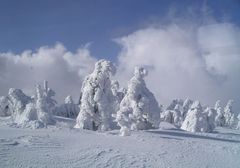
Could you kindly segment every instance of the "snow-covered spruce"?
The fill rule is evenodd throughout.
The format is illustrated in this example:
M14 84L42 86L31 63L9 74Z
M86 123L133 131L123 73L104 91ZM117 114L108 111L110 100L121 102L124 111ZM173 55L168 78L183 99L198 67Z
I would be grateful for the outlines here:
M129 80L127 92L120 104L120 108L115 117L118 124L121 128L120 129L120 133L122 136L130 134L129 130L142 130L152 128L157 128L159 127L160 119L160 114L161 110L153 94L148 89L143 78L147 75L147 71L143 68L139 67L135 67L134 74L134 75L130 81Z
M61 116L69 118L76 118L80 110L79 105L75 104L71 96L70 95L66 97L64 103L65 104L63 104L58 107L54 109L54 114L58 116Z
M100 60L95 64L95 68L92 74L88 75L83 82L81 90L82 95L81 100L80 111L77 118L75 128L79 128L93 130L101 130L103 131L111 129L113 127L113 123L112 114L115 113L115 106L116 98L113 94L111 88L111 76L115 74L116 68L110 61L104 60Z
M183 103L182 112L182 116L183 120L184 120L187 114L187 113L191 107L193 103L193 101L191 99L187 98Z
M199 101L195 101L192 105L190 110L189 110L185 119L181 127L181 129L192 132L212 132L215 127L214 121L215 115L214 110L207 108L203 113L203 109Z
M238 121L237 114L232 110L233 100L229 100L227 103L226 107L224 109L224 113L223 113L225 121L225 127L234 128L236 128L238 124Z

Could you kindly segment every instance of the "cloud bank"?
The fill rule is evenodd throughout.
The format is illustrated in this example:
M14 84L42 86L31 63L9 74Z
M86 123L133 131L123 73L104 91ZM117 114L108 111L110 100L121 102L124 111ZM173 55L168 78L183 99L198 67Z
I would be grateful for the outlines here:
M170 101L175 98L188 98L197 99L205 104L212 105L218 98L225 102L229 99L236 99L236 106L240 109L240 44L240 28L230 23L218 23L214 22L214 24L196 25L189 23L184 25L176 24L170 24L162 26L156 25L137 30L130 34L119 38L115 41L122 47L115 63L118 67L118 71L115 78L119 80L123 86L127 86L127 81L132 77L134 66L144 66L149 70L149 74L146 79L147 85L157 98L160 104L166 105ZM75 52L70 52L62 44L58 43L52 47L47 46L41 47L35 51L25 51L20 54L6 53L0 53L0 95L6 95L9 88L13 87L23 89L26 93L31 94L35 83L42 83L44 79L49 81L50 85L57 93L57 100L60 102L69 94L73 95L74 99L78 99L82 81L86 75L91 72L97 59L90 54L90 49L86 46L81 47Z
M44 80L48 80L50 87L56 91L58 100L63 102L64 97L70 94L77 100L79 96L82 81L86 75L92 71L96 59L90 55L88 47L84 46L74 53L67 50L62 44L59 43L52 47L46 47L48 46L40 47L36 52L30 51L25 51L18 55L11 53L0 53L0 91L1 95L6 95L10 87L24 89L24 91L29 94L32 94L35 84L38 83L42 84Z
M239 91L240 87L240 29L232 24L227 23L215 24L200 26L170 24L164 27L154 26L139 30L131 34L117 39L116 42L122 46L122 50L118 57L118 64L119 66L117 75L124 84L130 77L134 66L146 66L149 70L149 75L146 80L147 84L157 97L160 103L165 104L175 98L184 98L188 97L194 99L198 99L207 104L212 105L218 99L225 101L231 98L236 99L239 105L240 99Z

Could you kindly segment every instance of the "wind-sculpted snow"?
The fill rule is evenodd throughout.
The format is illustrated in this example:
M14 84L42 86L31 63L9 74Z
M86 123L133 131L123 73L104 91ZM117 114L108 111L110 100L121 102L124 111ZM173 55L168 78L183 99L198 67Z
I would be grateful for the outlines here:
M142 130L152 128L158 128L160 121L160 114L161 110L153 94L148 89L143 78L147 75L147 70L143 68L137 67L135 67L134 75L130 81L129 80L127 92L120 104L120 108L115 117L118 124L121 128L120 130L120 134L124 136L129 135L129 131L132 130Z
M56 126L49 126L48 129L39 129L37 130L12 128L2 123L11 122L0 117L0 168L8 167L19 168L23 167L52 168L94 168L98 167L109 168L135 168L139 167L158 168L163 168L167 167L176 168L208 167L215 168L232 168L239 167L240 163L240 134L239 130L226 129L220 127L215 130L219 133L190 133L175 129L172 125L162 122L159 129L143 131L133 132L131 136L123 137L117 136L118 132L116 130L103 133L95 132L87 130L71 129L71 126L75 124L75 120L67 118L55 118L56 122ZM66 125L61 124L63 121Z
M100 60L95 64L95 68L92 74L86 77L82 85L81 91L82 93L81 101L80 110L76 123L75 128L80 128L94 130L100 130L104 131L113 128L113 123L112 114L115 113L115 108L116 98L113 94L111 87L111 76L115 74L116 68L110 61L104 60Z

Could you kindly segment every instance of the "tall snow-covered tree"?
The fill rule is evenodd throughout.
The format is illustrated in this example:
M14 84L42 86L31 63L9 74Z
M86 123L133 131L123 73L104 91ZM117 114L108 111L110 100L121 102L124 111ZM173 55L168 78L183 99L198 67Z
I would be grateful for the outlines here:
M189 110L183 123L181 127L181 129L192 132L212 132L212 131L214 127L212 123L213 114L209 112L209 109L206 110L208 111L203 112L203 109L199 101L195 101L192 105L190 110Z
M119 126L121 127L120 132L121 135L129 135L129 131L132 130L140 130L152 128L157 128L159 127L160 119L160 114L161 110L152 92L150 92L146 86L145 82L143 78L147 75L147 70L143 68L139 67L135 67L134 74L134 75L130 81L129 80L127 92L120 104L120 108L116 116L116 120Z
M182 113L182 118L185 119L185 118L187 114L187 113L191 107L193 103L193 101L191 99L187 98L183 103L183 105L182 110L183 108Z
M225 120L225 126L228 127L232 128L236 128L237 126L238 119L237 118L237 113L236 115L232 108L233 102L233 100L229 100L227 104L224 109L224 115L223 113Z
M35 103L35 107L37 111L38 119L40 121L46 125L55 123L54 122L54 120L52 116L52 112L51 103L49 101L50 97L51 99L52 93L51 96L47 94L46 93L45 87L43 90L40 85L36 85L36 92Z
M81 90L82 95L81 100L80 111L77 118L75 128L79 128L93 130L101 130L103 131L111 129L113 124L112 118L112 114L115 113L115 106L114 108L116 98L113 94L111 87L111 76L115 74L116 68L110 61L104 60L100 60L95 64L95 68L92 74L88 75L83 82Z
M54 91L50 88L48 86L48 81L44 80L43 95L46 100L47 108L52 111L55 107L57 103L58 102L54 99L52 98L56 95L55 91Z
M216 115L215 121L216 125L217 126L221 126L221 127L225 125L225 118L223 113L222 108L220 104L221 104L221 101L219 100L217 100L215 104L214 108L217 114Z

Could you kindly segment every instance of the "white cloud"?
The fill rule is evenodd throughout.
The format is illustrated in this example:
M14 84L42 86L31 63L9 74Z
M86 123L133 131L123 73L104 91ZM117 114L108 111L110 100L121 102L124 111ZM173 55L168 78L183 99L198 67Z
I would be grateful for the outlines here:
M122 83L126 85L126 81L131 77L134 66L139 65L148 67L149 71L149 75L146 80L147 84L157 97L160 103L165 104L174 98L184 98L189 97L195 99L199 99L204 103L211 104L219 98L225 101L230 98L233 98L240 102L240 94L236 93L240 88L240 57L239 28L231 24L222 23L209 26L195 26L187 25L181 26L174 24L163 27L151 27L139 30L133 33L115 40L122 46L122 50L118 57L118 64L119 66L117 75Z
M18 55L11 53L0 53L0 81L1 85L0 90L1 95L6 95L9 88L13 87L23 89L26 93L31 94L36 83L42 83L44 79L49 81L49 85L56 91L58 100L63 101L64 97L71 93L77 101L80 92L81 84L82 80L88 73L92 71L96 59L90 55L89 49L85 46L81 48L75 53L68 51L62 44L58 43L53 47L44 46L39 48L36 52L30 51L25 51Z

